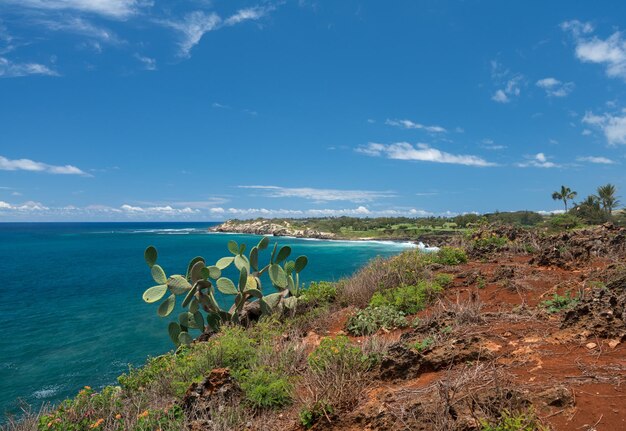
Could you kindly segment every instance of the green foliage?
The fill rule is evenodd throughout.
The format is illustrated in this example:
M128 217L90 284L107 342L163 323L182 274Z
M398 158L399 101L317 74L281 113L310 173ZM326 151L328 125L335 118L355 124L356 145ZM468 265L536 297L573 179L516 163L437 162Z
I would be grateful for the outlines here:
M290 246L283 246L276 255L276 244L270 260L266 266L259 268L259 250L266 249L269 241L267 237L263 237L256 247L252 247L248 256L244 254L247 247L232 240L226 245L232 255L218 259L215 265L207 266L205 259L200 256L193 258L188 264L185 276L176 274L168 277L162 267L156 264L158 253L155 247L149 246L144 253L145 260L157 285L146 290L143 295L144 302L151 303L159 301L170 291L170 295L158 306L157 313L160 317L168 317L176 306L176 296L184 296L182 306L190 311L180 313L178 322L171 322L168 328L169 335L176 346L190 345L193 340L189 329L205 330L205 322L212 331L217 331L221 325L228 323L239 323L241 311L247 301L259 300L263 314L267 315L279 311L296 309L300 288L299 274L308 265L308 259L304 256L300 256L294 261L286 261L292 252ZM215 289L225 295L235 296L232 306L227 310L221 309L215 298ZM277 293L264 295L262 288L261 277L267 272ZM239 274L235 282L221 273L233 263Z
M496 421L492 422L485 420L481 420L481 431L548 431L548 428L540 424L532 411L513 414L505 410L501 414L500 418Z
M340 335L333 337L327 337L323 339L318 347L310 353L307 360L310 368L313 372L322 372L339 365L345 369L357 371L367 369L370 362L367 356L363 354L361 348L351 343L349 338L344 335Z
M250 370L245 370L238 375L237 378L244 393L247 401L250 405L256 408L276 408L284 406L290 403L292 399L291 393L292 386L288 379L284 374L263 367Z
M547 300L542 302L540 305L546 309L550 313L555 313L572 308L578 303L579 299L570 295L572 294L568 291L564 296L559 295L556 293L554 293L552 299Z
M391 329L400 328L408 326L408 322L403 312L399 311L395 307L387 306L381 306L377 307L368 307L358 311L349 318L346 325L346 329L350 334L358 336L375 334L379 329Z
M563 214L558 214L551 217L548 221L549 226L554 230L560 231L563 230L569 230L583 226L581 220L576 216L569 213Z
M312 282L308 289L302 291L300 298L307 303L322 304L334 302L337 296L337 284L331 282L321 281L319 282Z
M474 240L473 245L475 248L484 249L498 249L502 248L508 244L509 242L508 238L504 237L496 236L490 236Z
M370 300L370 307L391 307L405 314L414 314L423 309L425 305L437 296L443 289L437 282L420 281L417 285L399 287L390 289L386 289L375 293Z
M317 402L309 406L305 407L300 411L299 415L300 423L307 429L311 428L319 419L323 417L333 413L333 409L331 404L325 403Z
M444 265L457 265L465 263L469 260L466 253L463 249L455 247L442 247L437 253L433 253L428 255L433 263L436 263Z
M451 274L445 273L436 273L434 277L434 282L443 288L445 288L449 287L452 283L455 277Z
M434 344L434 340L432 337L428 337L424 339L413 343L411 347L419 352L421 352L427 349L433 345Z

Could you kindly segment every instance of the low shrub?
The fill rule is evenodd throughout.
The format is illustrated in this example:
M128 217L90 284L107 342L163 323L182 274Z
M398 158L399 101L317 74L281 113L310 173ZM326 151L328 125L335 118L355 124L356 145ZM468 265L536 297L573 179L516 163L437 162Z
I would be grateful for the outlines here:
M257 368L253 370L244 370L235 376L245 394L246 401L253 407L258 408L276 408L284 406L291 403L292 398L291 394L292 386L287 376L278 372L270 370L266 368Z
M399 287L380 291L375 293L370 301L370 307L392 307L405 314L414 314L423 309L427 303L433 300L443 289L438 283L434 282L420 281L415 285Z
M358 311L349 318L346 325L346 329L350 334L358 336L375 334L379 329L385 329L389 330L408 326L408 322L404 313L391 306L381 306L377 307L368 307Z
M556 292L551 299L544 301L540 304L543 307L550 313L557 313L561 311L569 309L575 306L578 302L578 298L570 295L572 294L568 291L565 295L558 295Z
M421 352L432 346L434 344L434 340L432 337L428 337L424 339L418 341L414 343L413 343L411 347L419 352Z
M509 242L508 238L494 235L486 237L477 239L473 241L472 245L474 248L496 250L505 247Z
M469 260L466 253L462 248L454 247L442 247L438 252L429 254L427 255L433 263L436 263L444 265L457 265L465 263Z
M334 283L323 281L318 282L312 282L308 288L302 292L300 299L308 303L319 304L324 304L334 302L337 296L337 285Z
M455 277L451 274L445 273L437 273L434 277L434 282L443 288L445 288L449 287L452 283Z
M499 420L494 422L489 422L485 420L481 421L481 431L548 431L549 429L541 424L538 420L535 414L531 411L513 414L505 410L501 414Z

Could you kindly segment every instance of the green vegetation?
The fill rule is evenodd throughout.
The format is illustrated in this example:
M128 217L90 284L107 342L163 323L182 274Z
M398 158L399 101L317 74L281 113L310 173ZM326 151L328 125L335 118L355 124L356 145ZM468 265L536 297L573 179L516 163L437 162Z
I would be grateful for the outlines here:
M481 421L481 431L548 431L549 428L542 425L532 411L515 413L515 414L505 411L502 412L501 416L497 422Z
M299 299L306 303L311 303L319 305L329 303L335 301L337 294L337 285L338 284L324 281L312 282L307 290L303 290Z
M347 330L350 334L358 336L373 334L381 329L389 330L408 326L408 322L404 313L391 306L372 306L358 311L349 318L346 325Z
M609 183L603 186L598 187L597 192L597 197L601 204L604 211L610 216L615 208L619 206L620 203L616 195L617 191L615 186Z
M250 371L244 370L240 373L239 378L241 387L246 395L246 399L254 408L276 408L284 406L290 403L292 399L291 395L292 385L286 376L278 372L273 371L265 367L261 367Z
M452 247L443 247L436 253L427 254L425 260L431 263L436 263L444 265L457 265L462 264L467 262L468 258L466 252L462 248Z
M442 286L435 282L427 281L420 281L418 284L410 286L403 286L391 289L383 290L375 293L370 301L370 307L374 308L381 307L391 307L405 314L414 314L421 310L440 293L443 291Z
M565 295L561 296L554 292L552 299L547 300L542 302L541 305L543 307L550 313L557 313L561 311L569 309L573 307L578 303L579 299L570 295L572 294L568 291Z
M430 347L434 344L434 340L431 336L422 340L414 342L411 347L419 352L422 352Z
M444 273L436 273L434 277L434 282L443 288L447 288L448 287L453 283L454 277L452 274Z
M568 187L562 185L560 191L556 191L552 193L552 200L559 200L563 201L565 210L567 213L568 209L568 201L573 200L577 196L577 192L573 191Z
M192 259L188 265L186 275L172 275L167 277L165 271L157 263L158 254L155 247L151 246L144 251L144 258L151 270L151 274L157 285L146 290L143 295L144 302L153 303L162 299L169 290L170 294L158 307L157 314L162 317L168 317L175 308L176 296L184 296L182 306L187 309L178 315L177 322L170 322L168 332L175 345L189 345L192 340L189 329L205 330L205 323L213 332L218 331L221 325L227 323L240 323L245 303L252 300L258 300L263 314L268 315L285 309L292 310L296 309L300 288L299 275L308 263L306 256L300 256L294 261L287 261L292 249L288 246L282 246L278 252L275 244L268 264L262 268L259 264L259 252L267 248L270 240L264 236L257 245L251 249L249 255L245 256L246 244L239 245L234 241L228 241L228 249L233 256L222 257L213 265L207 266L205 259L199 256ZM228 311L221 309L215 298L215 288L225 295L235 295L234 303ZM262 289L261 276L267 272L273 287L279 292L264 295ZM222 274L233 263L238 272L237 284ZM205 310L206 317L200 310Z

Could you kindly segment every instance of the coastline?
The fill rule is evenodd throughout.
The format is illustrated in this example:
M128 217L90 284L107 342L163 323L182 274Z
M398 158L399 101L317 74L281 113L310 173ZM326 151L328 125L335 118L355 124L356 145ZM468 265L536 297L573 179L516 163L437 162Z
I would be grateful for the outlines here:
M297 228L284 221L277 221L270 219L266 220L244 221L229 220L216 226L209 227L208 231L212 233L235 234L247 234L323 241L366 242L371 242L405 244L415 247L421 242L431 242L435 245L443 245L451 235L424 235L423 237L399 236L386 236L374 237L370 236L356 237L345 236L331 232L320 231L315 229Z

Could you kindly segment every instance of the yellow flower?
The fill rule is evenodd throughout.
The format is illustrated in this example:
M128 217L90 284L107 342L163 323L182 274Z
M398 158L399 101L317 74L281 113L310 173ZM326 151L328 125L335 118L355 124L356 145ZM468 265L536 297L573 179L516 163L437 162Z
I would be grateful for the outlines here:
M148 410L146 410L144 411L138 415L138 418L144 418L148 416L149 414Z
M104 421L104 419L100 418L95 422L92 424L91 424L89 428L92 429L98 428Z
M118 413L115 417L115 419L119 419L117 420L121 419L122 415Z
M84 386L84 389L86 390L90 390L93 389L89 386Z

